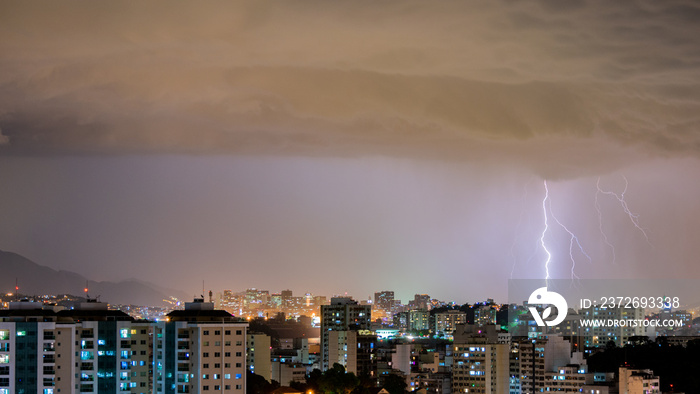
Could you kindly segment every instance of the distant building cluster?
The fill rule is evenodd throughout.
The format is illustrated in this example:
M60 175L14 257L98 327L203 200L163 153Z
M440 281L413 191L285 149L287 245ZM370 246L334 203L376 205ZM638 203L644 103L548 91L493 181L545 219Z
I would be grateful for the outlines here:
M683 346L699 336L691 313L680 310L664 310L657 313L685 322L676 334L643 327L582 327L574 323L582 317L605 319L647 319L642 308L587 308L569 312L564 322L556 327L540 327L529 317L524 306L496 304L492 299L466 306L438 301L420 293L404 305L389 291L376 292L373 300L359 301L347 296L294 296L289 289L274 295L265 290L249 289L242 293L223 292L216 297L183 303L173 299L169 309L105 304L96 300L62 296L20 301L4 300L6 309L0 309L0 394L55 393L246 393L249 373L284 387L304 383L314 369L326 371L338 365L380 388L393 379L404 381L408 392L420 394L497 393L515 394L549 392L589 393L661 393L661 378L652 370L625 364L605 373L590 371L588 357L602 350L668 334L668 343Z
M235 293L230 290L225 290L221 293L217 294L215 302L218 308L225 310L234 315L246 318L270 318L282 313L287 316L296 318L302 316L313 317L318 316L319 307L327 303L327 296L315 296L309 293L302 296L293 296L292 290L284 290L279 293L272 293L268 290L263 290L254 288L250 288L243 292Z

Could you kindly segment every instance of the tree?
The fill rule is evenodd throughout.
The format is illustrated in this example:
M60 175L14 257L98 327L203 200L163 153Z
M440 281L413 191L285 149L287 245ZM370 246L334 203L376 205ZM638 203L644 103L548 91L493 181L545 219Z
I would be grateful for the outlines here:
M302 392L306 392L310 389L309 388L308 384L296 381L293 381L289 382L289 387L298 390Z
M306 380L307 390L311 390L315 392L320 392L320 383L323 378L323 372L319 369L315 369L306 376Z
M346 373L345 369L342 365L335 363L332 368L324 372L319 384L319 390L324 393L333 394L350 394L360 383L358 378L352 373Z
M263 377L248 371L247 374L247 383L246 394L268 394L274 390L279 387L279 383L275 381L269 382Z
M384 383L383 387L391 394L404 394L406 390L407 384L404 377L394 374L390 374L384 378Z

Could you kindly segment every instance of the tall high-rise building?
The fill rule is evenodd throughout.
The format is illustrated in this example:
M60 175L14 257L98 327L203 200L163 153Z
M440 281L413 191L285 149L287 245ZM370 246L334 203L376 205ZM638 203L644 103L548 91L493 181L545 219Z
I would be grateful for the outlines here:
M106 304L90 300L70 310L44 306L40 303L30 302L11 303L10 309L0 311L0 394L17 394L42 393L46 394L79 392L84 393L151 393L150 374L142 374L151 364L150 337L148 323L134 322L131 317L120 311L108 310Z
M202 299L196 299L191 303L186 303L184 310L174 311L167 315L167 321L156 323L154 344L156 365L154 392L163 394L186 393L223 392L244 394L246 387L246 335L247 323L240 322L227 312L222 310L215 310L212 303L207 303Z
M637 369L632 369L625 367L619 367L619 394L655 394L660 393L660 381L658 376L654 376L653 371L648 369L641 370Z
M263 290L254 288L246 289L245 299L246 307L250 310L254 310L265 309L269 307L270 299L270 294L268 290Z
M391 365L392 369L400 371L406 376L410 375L411 371L411 363L413 347L414 345L410 343L397 343L394 350L391 354Z
M475 330L471 333L463 331L465 327L461 326L460 335L456 335L453 345L452 393L509 393L510 373L510 346L505 343L497 343L495 332L483 332L479 330Z
M542 385L542 392L565 392L572 393L581 392L585 384L586 380L587 365L583 364L570 364L562 366L557 366L554 371L545 371L545 380Z
M292 302L293 294L292 290L282 290L281 293L281 300L282 308L286 308L285 309L290 307Z
M508 392L509 386L509 344L471 343L469 344L454 344L453 384L451 392L472 393L493 393Z
M267 334L261 333L248 333L246 350L247 354L247 364L249 371L263 377L269 382L271 379L271 338Z
M331 301L330 305L321 305L321 344L322 370L326 370L333 364L329 364L330 360L330 331L348 331L369 330L371 325L371 305L359 305L354 299L347 297L333 297Z
M430 330L436 335L446 335L450 336L456 329L458 324L465 324L467 315L463 312L456 310L451 310L445 312L435 313L433 317L433 324Z
M624 325L615 326L599 325L591 327L579 327L580 334L583 338L583 343L585 347L605 347L609 342L613 342L618 346L623 346L627 345L632 337L645 335L644 326ZM605 308L595 305L591 307L583 309L579 312L581 319L592 320L644 320L644 309L640 307L638 308Z
M417 310L409 310L408 327L409 330L418 331L424 331L429 329L429 312L424 309Z
M429 310L431 307L431 299L429 295L425 294L415 294L414 299L414 300L409 302L409 306L413 309L424 309Z
M473 309L474 313L474 324L482 326L496 324L496 309L491 305L479 305Z
M383 291L374 293L374 302L375 306L386 311L392 311L394 307L394 291Z
M358 376L364 376L375 379L377 370L376 351L377 336L368 330L355 330L353 331L330 331L328 347L329 351L329 358L328 362L329 366L337 363L345 367L346 371L353 373Z
M224 290L222 295L220 304L220 308L236 316L241 316L244 305L244 296L235 294L230 290Z
M571 346L569 341L564 339L560 336L549 336L530 339L523 339L518 345L518 352L517 356L519 363L519 369L521 393L526 394L530 394L544 390L547 376L547 372L554 371L559 367L568 365L571 361Z
M9 310L0 310L0 394L31 393L53 393L56 385L56 325L57 317L55 313L42 310L41 304L31 303L24 305L12 301ZM64 343L64 347L69 347L69 356L74 353L74 331L70 330L72 336ZM68 381L64 383L66 389L70 392L75 389L76 377L68 376ZM72 362L68 359L68 371L73 375Z
M272 293L270 296L270 307L275 310L279 311L282 310L282 298L280 293Z

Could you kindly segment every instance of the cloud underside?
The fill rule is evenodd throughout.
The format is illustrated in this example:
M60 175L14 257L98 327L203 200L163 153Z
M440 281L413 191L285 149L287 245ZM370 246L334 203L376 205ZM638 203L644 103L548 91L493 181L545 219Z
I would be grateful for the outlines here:
M603 169L650 155L697 155L700 148L700 53L697 6L680 2L641 2L632 6L581 2L571 9L549 2L524 5L490 1L476 6L449 2L435 6L420 3L346 4L302 2L293 4L220 3L208 9L177 4L173 7L94 5L77 11L70 5L47 5L45 9L19 3L3 3L0 72L0 152L19 154L114 153L277 154L335 156L381 155L462 160L515 160L542 172L564 159L571 163L559 176Z

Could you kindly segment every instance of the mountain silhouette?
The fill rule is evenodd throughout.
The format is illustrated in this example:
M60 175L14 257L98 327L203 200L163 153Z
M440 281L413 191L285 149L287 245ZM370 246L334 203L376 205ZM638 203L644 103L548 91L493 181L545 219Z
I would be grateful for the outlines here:
M101 301L113 304L123 304L161 306L168 297L173 296L184 301L190 301L188 294L181 291L161 287L148 282L135 279L130 279L118 282L102 281L102 282L90 280L74 272L62 270L58 271L48 267L40 265L18 254L0 250L0 293L14 292L16 279L20 285L19 293L25 295L47 295L70 294L82 297L86 282L88 285L91 297L100 296Z

